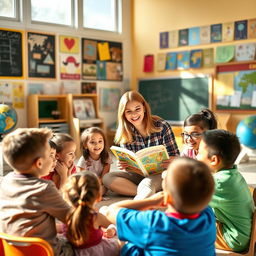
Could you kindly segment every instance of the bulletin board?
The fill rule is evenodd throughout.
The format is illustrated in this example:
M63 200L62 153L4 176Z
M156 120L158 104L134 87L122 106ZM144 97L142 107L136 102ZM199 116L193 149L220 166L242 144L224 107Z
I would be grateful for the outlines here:
M23 31L7 29L0 28L0 78L8 78L12 79L15 78L23 78L24 74L23 65L23 41L24 33Z
M249 61L251 62L231 63L216 65L216 70L214 82L214 105L215 111L222 112L230 111L246 113L247 112L249 113L256 110L256 61Z

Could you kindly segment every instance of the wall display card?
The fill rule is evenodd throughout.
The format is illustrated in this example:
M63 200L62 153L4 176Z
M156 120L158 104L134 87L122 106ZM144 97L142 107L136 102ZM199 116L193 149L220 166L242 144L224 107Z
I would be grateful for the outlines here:
M212 48L206 48L208 49L203 49L203 51L202 64L203 68L212 68L214 65L214 49Z
M80 47L80 39L78 37L74 37L70 36L60 35L59 38L60 48L60 52L65 53L73 54L77 54L81 51L79 51Z
M100 104L100 111L107 112L114 112L118 109L118 105L121 95L121 90L118 88L105 88L101 87L99 92Z
M189 28L189 45L199 45L200 43L200 27L192 27L194 28Z
M12 104L12 83L8 82L0 82L0 96L1 100L0 104Z
M28 76L31 78L56 78L55 43L55 35L44 34L35 32L27 32L28 52Z
M169 32L161 32L160 35L160 49L168 48L169 47L168 42L169 44L169 37L168 39L169 35Z
M202 64L202 50L200 49L196 49L198 50L191 50L190 53L190 68L201 68Z
M247 20L243 20L239 21L236 21L235 24L235 40L247 39Z
M64 54L60 54L60 77L61 79L80 80L81 76L81 69L80 56L77 54L66 54L62 53Z
M23 73L23 59L22 61L23 55L23 31L16 30L12 30L0 28L0 78L23 78L24 74Z
M169 48L174 48L178 47L179 36L178 31L179 30L172 30L174 31L170 31L169 34Z
M158 54L157 55L157 71L164 71L166 66L166 54L164 53L160 53Z
M190 61L190 52L188 51L184 51L182 52L178 52L177 55L177 69L189 69L190 65L189 67Z
M236 61L245 61L254 60L255 58L255 56L256 44L250 43L252 44L242 44L236 45L235 58Z
M249 39L254 38L256 38L256 19L252 19L248 20L248 27L247 25L248 33L248 37Z
M222 24L215 24L211 25L211 42L213 43L217 42L221 42L222 40Z
M167 52L166 59L166 70L175 70L177 67L177 53L175 52L169 52L168 54Z
M232 41L234 40L234 22L226 22L228 23L223 23L222 26L222 40L223 42Z
M233 45L229 45L225 46L218 46L216 49L216 55L215 62L218 63L222 63L229 62L234 59L235 53L235 46Z
M153 72L154 64L154 55L150 55L152 54L148 55L145 55L144 58L144 64L143 71L146 72Z
M80 82L76 81L63 81L62 83L61 81L61 86L60 90L61 94L70 94L68 93L75 94L79 94L81 93L81 89Z
M28 83L27 86L27 90L28 94L44 94L44 83Z
M209 44L211 41L211 27L209 26L204 26L200 27L200 43L203 44Z
M89 80L105 80L122 81L123 77L122 52L122 43L116 42L106 41L102 41L82 38L82 79Z
M188 44L188 29L181 29L183 30L179 30L179 41L178 45L181 46L187 46Z
M96 86L96 82L82 82L81 85L81 90L82 94L95 94L97 93Z

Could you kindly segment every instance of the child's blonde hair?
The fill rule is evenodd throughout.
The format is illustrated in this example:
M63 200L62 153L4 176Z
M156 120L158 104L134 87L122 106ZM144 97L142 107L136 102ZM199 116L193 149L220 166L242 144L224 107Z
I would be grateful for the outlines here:
M190 214L197 213L204 209L208 204L214 192L214 180L212 176L211 172L208 166L204 163L194 159L190 158L182 157L174 159L168 168L167 174L164 180L163 185L165 191L167 191L171 198L173 206L178 212L186 214Z
M83 152L83 156L85 160L89 158L90 154L89 150L85 147L87 147L87 144L91 135L96 133L100 134L103 138L104 142L104 148L101 153L100 156L100 157L102 164L106 164L108 157L109 159L108 146L105 134L104 133L101 128L95 127L90 127L92 128L88 128L83 131L81 137L81 148Z
M60 153L63 150L65 142L74 142L74 140L69 134L63 133L54 133L52 138L51 140L56 146L56 153Z
M20 172L25 172L30 169L33 164L38 158L43 157L45 146L49 139L51 138L52 134L51 130L44 128L19 128L5 136L3 140L3 151L4 157L6 161L11 167Z
M92 225L93 228L94 214L93 205L100 195L100 185L99 181L97 177L93 172L83 171L70 176L65 186L64 191L64 195L66 199L70 202L73 207L73 209L67 219L67 238L72 244L76 246L80 246L88 240L89 236L89 230Z
M132 101L136 101L141 103L144 107L144 111L145 111L143 120L145 127L145 131L147 135L150 135L151 133L158 132L162 129L160 128L159 128L154 125L154 121L160 119L158 116L152 116L150 107L149 105L144 98L139 92L133 91L129 91L125 93L124 93L120 100L118 110L118 125L114 141L115 141L116 144L133 142L132 141L132 137L131 124L126 120L125 115L125 109L128 102Z

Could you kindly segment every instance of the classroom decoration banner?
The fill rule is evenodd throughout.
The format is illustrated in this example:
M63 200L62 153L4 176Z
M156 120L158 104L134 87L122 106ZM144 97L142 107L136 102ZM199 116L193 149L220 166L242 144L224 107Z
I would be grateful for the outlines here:
M55 36L53 35L34 32L27 32L28 52L28 78L56 78L56 72L55 41Z
M122 43L118 42L104 41L82 38L82 79L87 80L103 80L122 81L123 77L123 67L122 63L123 59L122 54Z

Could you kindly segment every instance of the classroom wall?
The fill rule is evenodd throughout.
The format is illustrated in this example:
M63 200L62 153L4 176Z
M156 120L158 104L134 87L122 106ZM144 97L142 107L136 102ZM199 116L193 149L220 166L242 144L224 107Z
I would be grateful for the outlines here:
M143 72L143 67L144 55L150 54L154 54L156 60L156 54L162 52L167 52L169 49L160 50L159 45L159 33L161 32L206 25L246 19L255 18L256 2L255 0L246 0L241 2L240 0L193 0L195 1L187 0L132 0L132 43L133 53L132 76L132 88L137 89L138 79L143 78L152 78L169 76L178 76L188 71L170 71L146 73ZM227 124L227 128L234 132L238 122L247 115L232 114ZM203 73L212 74L214 73L214 69L203 69L188 72L194 73ZM181 47L173 50L186 50L191 49L191 47ZM241 41L235 41L231 43L234 44L241 43ZM213 47L213 43L209 45L205 47ZM249 42L252 40L246 40L245 42ZM221 125L224 129L225 124ZM195 49L200 47L196 46Z
M101 87L114 88L121 88L121 93L130 88L131 66L131 16L130 18L131 10L130 1L123 1L122 34L86 29L79 29L67 28L60 26L37 24L30 24L28 17L29 10L26 6L27 1L23 1L25 5L22 11L24 19L22 22L0 21L0 27L4 28L33 31L50 33L54 33L56 36L56 80L47 80L50 82L54 82L61 83L61 81L69 81L60 79L59 54L59 35L75 36L82 38L89 38L101 40L122 42L123 50L123 81L117 81L79 80L75 80L81 82L97 82L97 93ZM100 117L104 118L104 124L106 128L115 122L117 117L117 111L113 112L99 112ZM17 127L27 127L26 99L25 102L25 108L21 109L16 109L18 114L18 123ZM25 83L25 98L27 95L27 90L26 88L27 82L40 82L40 79L26 79L22 80L19 80ZM12 80L0 79L0 82L14 82L18 79ZM26 62L25 60L25 75L26 73ZM78 8L79 12L83 9L78 7ZM82 20L78 22L82 25ZM24 48L26 48L27 44L24 44Z

